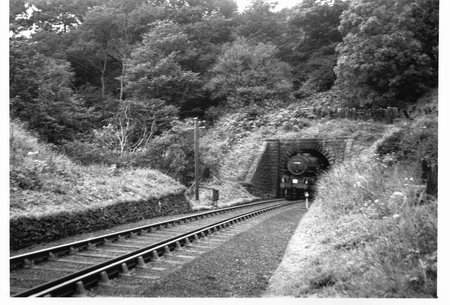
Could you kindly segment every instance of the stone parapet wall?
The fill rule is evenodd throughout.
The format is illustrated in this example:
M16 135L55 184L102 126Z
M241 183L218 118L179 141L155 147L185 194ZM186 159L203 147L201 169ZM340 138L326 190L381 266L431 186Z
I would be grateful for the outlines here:
M42 243L55 241L60 239L79 234L92 232L98 230L107 229L118 225L135 222L160 216L175 215L191 212L192 210L183 193L170 195L159 199L151 199L128 202L120 202L104 207L93 208L75 213L73 212L65 212L39 217L23 217L15 218L10 220L10 248L13 250L18 250L25 247Z

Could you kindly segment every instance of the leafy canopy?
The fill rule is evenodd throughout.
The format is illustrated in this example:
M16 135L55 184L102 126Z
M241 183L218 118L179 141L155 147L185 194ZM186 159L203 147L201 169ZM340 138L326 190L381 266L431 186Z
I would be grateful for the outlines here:
M254 104L271 106L280 102L285 102L289 97L291 88L290 69L288 65L276 58L277 48L270 44L266 44L262 43L254 44L247 42L245 38L238 38L233 43L227 44L223 47L222 53L219 57L217 62L209 72L213 75L205 87L212 93L213 97L224 101L227 106L234 107L240 107Z
M351 2L349 9L342 14L339 30L344 37L343 41L338 47L339 56L337 65L335 69L337 76L336 84L342 95L351 105L371 104L381 106L398 105L402 102L414 102L436 80L437 70L433 63L433 59L425 43L414 29L425 27L426 22L434 22L434 28L438 28L437 20L427 20L418 18L418 8L424 8L432 2L434 10L438 10L438 0L431 1L387 0L358 0Z

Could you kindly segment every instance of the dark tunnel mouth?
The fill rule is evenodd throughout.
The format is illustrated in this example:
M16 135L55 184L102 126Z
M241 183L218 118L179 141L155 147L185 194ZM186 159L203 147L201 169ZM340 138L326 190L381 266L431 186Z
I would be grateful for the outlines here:
M322 152L316 149L312 148L306 148L304 149L300 149L287 153L282 160L283 164L281 168L280 167L281 172L279 172L277 198L285 198L289 200L302 199L305 193L309 193L310 199L314 200L315 195L316 191L316 183L312 184L310 188L301 190L295 187L282 188L279 183L285 183L283 179L286 175L289 177L297 176L291 172L288 167L288 163L290 159L298 154L302 155L308 153L312 157L317 158L318 169L314 173L315 178L320 180L320 176L333 164L333 160L330 161ZM300 178L305 173L300 173L299 176ZM306 177L311 177L306 173ZM325 153L329 153L326 150ZM292 178L288 178L289 180Z
M327 170L330 166L330 163L326 157L320 152L314 149L301 149L301 150L293 152L292 154L287 157L285 162L284 163L284 170L288 170L287 167L287 162L294 156L298 154L309 153L312 157L316 157L318 160L318 164L320 164L320 170L323 171Z

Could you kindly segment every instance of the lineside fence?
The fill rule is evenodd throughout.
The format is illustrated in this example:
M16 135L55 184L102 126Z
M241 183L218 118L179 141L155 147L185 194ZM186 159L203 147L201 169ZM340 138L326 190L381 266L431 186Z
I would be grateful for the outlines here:
M323 108L302 108L300 109L313 114L317 118L326 118L328 119L345 118L352 120L362 120L366 121L371 120L375 121L384 122L388 124L392 124L394 120L401 117L408 118L419 115L430 114L434 111L430 108L417 108L415 107L410 110L405 110L401 111L396 107L391 107L374 109L370 108L366 109L349 108L347 107L343 108L331 107L325 107Z

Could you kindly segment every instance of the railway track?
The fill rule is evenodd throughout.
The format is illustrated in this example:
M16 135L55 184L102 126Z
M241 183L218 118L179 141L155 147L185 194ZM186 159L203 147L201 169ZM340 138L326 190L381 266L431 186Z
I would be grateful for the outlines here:
M108 286L112 278L129 275L131 269L136 268L144 269L148 267L148 263L158 261L160 257L169 257L172 252L191 245L224 229L249 218L289 205L295 202L271 200L256 203L195 214L170 220L98 237L16 256L10 258L10 296L15 297L44 297L85 296L87 289L98 286Z

